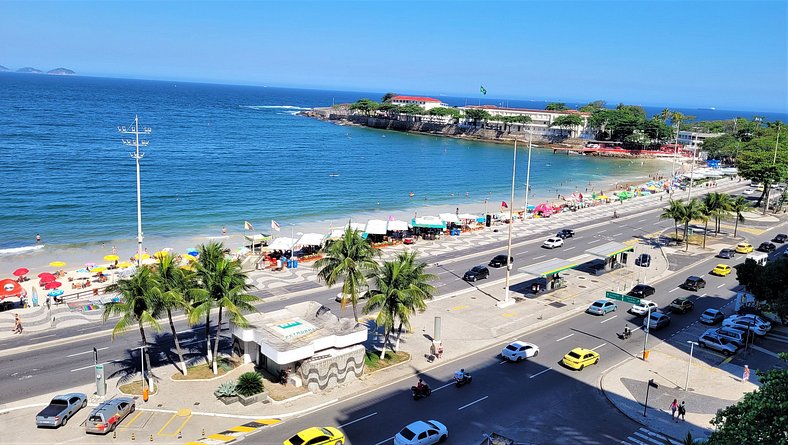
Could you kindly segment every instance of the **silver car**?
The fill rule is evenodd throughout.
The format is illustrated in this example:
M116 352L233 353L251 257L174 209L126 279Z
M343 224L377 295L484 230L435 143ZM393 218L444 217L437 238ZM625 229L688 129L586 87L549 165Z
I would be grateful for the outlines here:
M713 349L728 356L735 354L738 348L726 338L706 332L698 338L698 343L700 347Z
M118 424L136 409L135 402L131 397L119 397L103 402L91 411L90 415L85 423L86 433L105 434L115 430Z

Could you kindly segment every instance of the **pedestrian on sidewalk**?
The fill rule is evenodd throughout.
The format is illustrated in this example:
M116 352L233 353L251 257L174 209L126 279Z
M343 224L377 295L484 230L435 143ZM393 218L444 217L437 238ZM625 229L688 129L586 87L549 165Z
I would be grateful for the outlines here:
M15 327L12 333L17 334L21 334L23 330L21 320L18 314L15 314Z
M750 377L750 371L748 365L744 365L744 369L743 373L742 382L748 382Z
M685 407L685 401L682 401L678 408L678 412L677 421L678 423L678 417L681 417L681 421L685 421L686 408Z
M678 420L677 412L678 408L678 404L677 399L674 399L670 406L671 412L672 412L671 417L672 421L675 417L676 423Z

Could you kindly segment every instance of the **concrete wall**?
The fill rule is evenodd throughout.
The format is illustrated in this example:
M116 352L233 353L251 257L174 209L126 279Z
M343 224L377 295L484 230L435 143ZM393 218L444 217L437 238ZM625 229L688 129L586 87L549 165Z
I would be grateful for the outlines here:
M330 355L318 355L301 363L299 374L304 383L310 391L323 390L337 386L349 380L361 377L363 373L365 348L361 345L356 345L351 347L332 351Z

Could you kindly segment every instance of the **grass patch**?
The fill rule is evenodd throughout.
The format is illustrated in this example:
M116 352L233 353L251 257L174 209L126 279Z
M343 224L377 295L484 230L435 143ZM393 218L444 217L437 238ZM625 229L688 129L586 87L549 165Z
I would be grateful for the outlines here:
M380 352L376 351L367 351L365 355L365 372L372 372L392 366L406 361L410 359L410 355L407 353L402 351L396 352L387 351L383 360L380 359Z
M123 393L131 395L142 396L143 392L142 381L133 381L129 383L120 386L119 389ZM155 391L148 394L155 394L158 392ZM154 389L156 389L158 385L154 385ZM147 384L144 386L147 388Z
M222 376L239 366L239 362L233 360L227 357L220 357L217 364L218 374L213 374L212 365L209 363L205 363L190 367L187 368L187 375L177 372L172 376L173 380L206 380Z

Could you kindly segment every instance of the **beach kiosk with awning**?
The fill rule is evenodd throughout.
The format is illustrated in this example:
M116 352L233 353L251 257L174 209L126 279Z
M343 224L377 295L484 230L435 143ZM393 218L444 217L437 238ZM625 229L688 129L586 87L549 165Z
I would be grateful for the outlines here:
M438 217L432 216L424 216L420 217L412 218L411 225L416 235L421 235L423 239L435 239L437 234L446 229L446 223Z
M546 288L552 291L566 286L565 280L559 276L560 272L573 268L579 265L583 261L556 258L529 265L519 268L519 272L536 277L544 277L547 281ZM539 282L534 282L531 287L532 293L536 294L543 290Z
M387 228L388 222L384 220L376 219L370 219L366 225L366 232L371 240L375 242L381 242L387 233Z
M587 250L586 253L595 257L603 261L605 266L597 268L595 272L598 275L623 267L623 258L626 253L634 250L634 246L629 245L617 242L609 242Z

